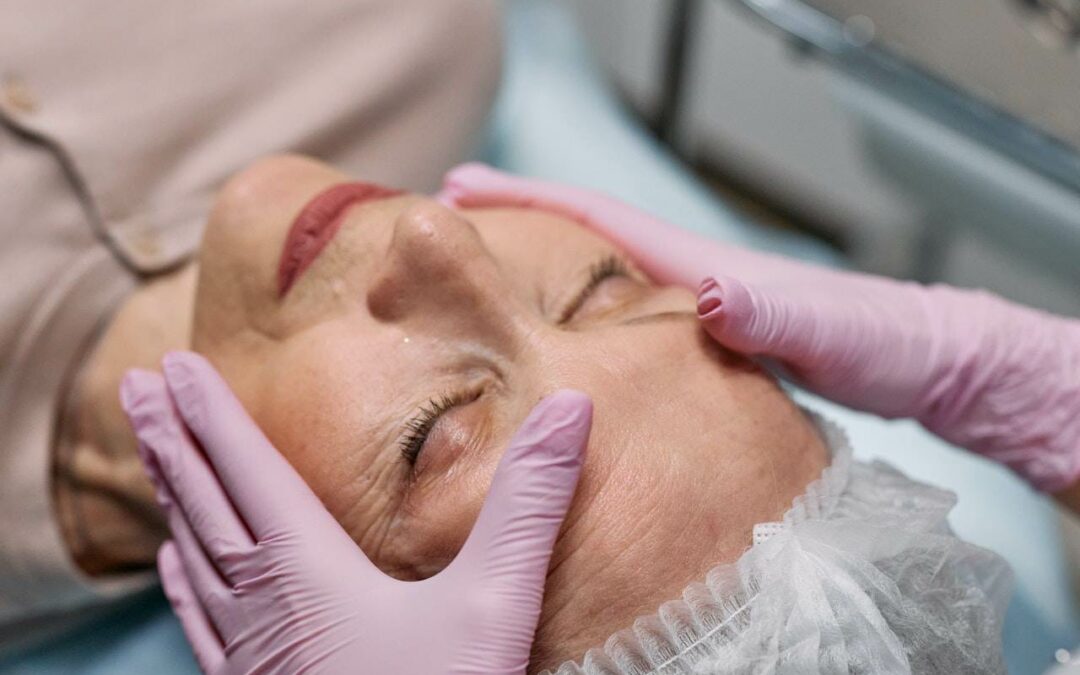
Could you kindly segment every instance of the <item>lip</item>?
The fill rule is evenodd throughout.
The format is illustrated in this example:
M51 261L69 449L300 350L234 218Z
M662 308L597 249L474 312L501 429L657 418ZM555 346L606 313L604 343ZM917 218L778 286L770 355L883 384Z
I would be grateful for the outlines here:
M349 182L334 185L322 191L308 202L294 220L285 240L278 268L278 298L282 298L332 239L340 228L346 212L350 207L363 202L403 195L404 191L371 183L359 182Z

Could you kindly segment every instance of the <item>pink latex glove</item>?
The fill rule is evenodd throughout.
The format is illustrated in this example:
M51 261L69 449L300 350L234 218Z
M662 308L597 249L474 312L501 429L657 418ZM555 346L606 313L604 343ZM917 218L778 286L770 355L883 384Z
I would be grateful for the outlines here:
M583 394L566 389L541 400L518 430L500 462L475 527L457 558L440 574L419 582L395 581L374 566L257 427L210 364L192 353L173 353L164 360L165 377L144 371L129 371L120 392L175 539L161 547L158 564L163 585L203 670L208 673L525 673L539 614L550 553L574 491L591 425L591 401Z
M511 176L473 163L447 173L439 198L450 205L473 208L514 206L544 209L569 217L620 245L658 282L698 289L698 312L706 330L722 345L745 354L767 357L796 382L832 400L887 417L912 417L948 441L1006 464L1040 490L1057 492L1075 483L1080 475L1080 322L1013 304L986 292L902 282L860 273L835 270L722 244L678 228L613 199L587 190Z

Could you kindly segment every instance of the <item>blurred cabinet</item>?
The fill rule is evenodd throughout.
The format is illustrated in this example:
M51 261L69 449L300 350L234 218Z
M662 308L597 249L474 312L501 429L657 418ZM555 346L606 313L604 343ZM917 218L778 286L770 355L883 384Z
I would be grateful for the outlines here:
M562 0L577 16L591 46L594 58L604 66L615 80L621 92L637 111L649 119L657 113L662 93L664 73L664 56L675 3L667 0Z
M857 126L846 116L832 94L837 78L823 64L803 57L754 16L732 2L694 2L688 53L675 134L677 148L688 160L714 168L743 185L845 238L867 266L890 271L901 270L907 263L911 242L905 240L904 226L918 216L886 182L878 178L861 154ZM651 119L658 111L664 73L665 40L671 27L673 2L646 0L565 0L576 9L596 55L637 110Z
M714 167L751 192L832 232L847 242L855 264L875 271L986 287L1008 296L1059 311L1080 314L1080 198L1076 202L1076 239L1072 235L1069 213L1074 195L1039 182L1038 176L950 135L942 128L823 59L734 0L690 0L692 17L674 136L677 149L691 162ZM667 40L676 3L645 0L563 0L575 9L598 57L630 101L645 117L656 116L663 97ZM833 0L846 8L896 5L890 0ZM999 210L993 199L1022 183L1024 193L1017 198L1001 200L1013 209ZM922 143L937 156L923 166L911 151ZM1023 84L1008 92L1023 104ZM873 34L874 23L851 26ZM1028 240L1046 235L1045 246ZM785 0L761 4L783 5Z

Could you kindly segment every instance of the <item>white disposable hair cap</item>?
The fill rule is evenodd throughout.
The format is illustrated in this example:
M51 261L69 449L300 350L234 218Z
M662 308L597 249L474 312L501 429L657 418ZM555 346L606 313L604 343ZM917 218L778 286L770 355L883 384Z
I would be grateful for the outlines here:
M832 462L795 502L780 522L756 525L752 545L737 561L711 569L704 583L690 584L681 599L664 604L655 615L639 618L632 627L610 637L602 649L589 650L582 662L564 662L555 675L634 675L688 673L776 674L1003 673L1001 638L1003 617L1012 589L1012 571L998 555L956 538L945 519L957 501L953 493L910 480L884 462L855 462L846 435L835 425L811 414L832 453Z

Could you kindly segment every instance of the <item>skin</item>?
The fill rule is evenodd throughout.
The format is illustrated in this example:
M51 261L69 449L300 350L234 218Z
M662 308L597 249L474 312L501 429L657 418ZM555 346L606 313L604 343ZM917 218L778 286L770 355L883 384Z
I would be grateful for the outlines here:
M826 464L826 454L814 430L776 384L753 364L719 349L698 327L694 294L682 289L656 287L635 270L605 279L569 318L564 311L589 281L591 268L619 251L572 222L539 211L502 209L453 211L424 196L408 195L353 206L337 235L283 299L277 296L276 274L281 247L293 218L313 195L350 178L320 163L290 155L262 160L231 179L220 193L203 238L192 345L216 365L263 429L370 558L390 575L405 579L424 579L445 567L465 541L507 440L535 403L557 388L578 388L594 398L594 423L579 489L554 551L532 665L538 670L578 656L642 614L653 612L712 566L736 558L748 545L753 524L778 518ZM461 399L435 425L413 466L400 450L405 426L430 399Z
M153 491L138 457L135 438L119 403L118 390L122 375L130 368L158 369L163 355L170 349L189 349L197 269L193 264L144 284L113 315L74 383L74 412L61 424L53 461L53 501L62 537L75 565L87 575L94 576L153 566L158 547L169 533L154 499Z

